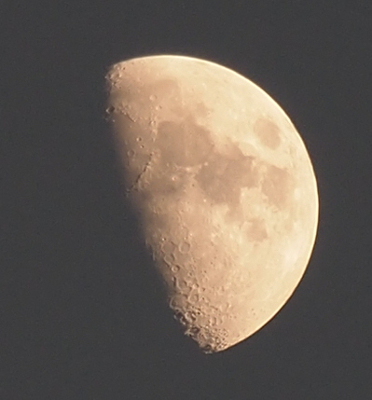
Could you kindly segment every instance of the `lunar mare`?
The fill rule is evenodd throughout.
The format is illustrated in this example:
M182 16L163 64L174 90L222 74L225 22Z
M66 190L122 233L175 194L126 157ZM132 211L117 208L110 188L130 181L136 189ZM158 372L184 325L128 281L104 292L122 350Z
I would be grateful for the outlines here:
M273 99L248 79L229 69L211 62L189 57L164 55L138 58L114 64L106 76L108 93L108 112L123 172L127 196L139 220L141 233L167 288L169 304L187 332L206 353L222 351L244 340L262 327L282 308L294 291L305 272L315 240L318 216L318 197L315 175L305 145L288 117Z

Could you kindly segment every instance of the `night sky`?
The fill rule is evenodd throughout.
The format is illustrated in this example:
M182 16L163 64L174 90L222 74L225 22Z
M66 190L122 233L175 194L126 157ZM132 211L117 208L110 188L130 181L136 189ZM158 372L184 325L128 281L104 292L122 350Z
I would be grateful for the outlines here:
M1 160L6 162L1 171L0 351L0 398L6 400L138 400L172 400L367 399L372 395L371 197L372 123L372 7L370 2L310 1L131 1L22 1L1 1L0 32L1 65L0 96ZM135 221L123 199L120 178L105 117L104 76L110 64L133 57L163 53L201 57L224 65L250 78L269 93L293 120L307 147L317 176L320 199L320 220L316 244L306 274L289 302L271 322L244 342L224 352L205 356L190 339L186 338L163 301L165 292L138 237Z

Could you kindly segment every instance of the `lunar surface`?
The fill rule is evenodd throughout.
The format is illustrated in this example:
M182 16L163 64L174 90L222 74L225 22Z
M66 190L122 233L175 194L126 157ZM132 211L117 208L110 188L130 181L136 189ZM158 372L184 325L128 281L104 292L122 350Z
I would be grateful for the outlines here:
M193 338L205 352L218 352L233 346L253 334L269 321L289 299L305 272L315 241L318 217L318 197L315 175L305 145L288 117L272 98L248 79L229 69L208 61L182 56L161 55L133 59L113 65L106 76L108 95L108 114L123 171L126 194L139 222L144 241L167 288L169 305L185 329L185 333Z

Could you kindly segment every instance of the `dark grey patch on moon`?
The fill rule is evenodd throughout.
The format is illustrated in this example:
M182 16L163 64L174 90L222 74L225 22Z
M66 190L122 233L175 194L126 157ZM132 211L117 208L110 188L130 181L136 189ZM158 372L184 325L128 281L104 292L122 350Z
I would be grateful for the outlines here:
M247 237L252 241L256 241L260 242L268 238L268 234L266 229L264 220L258 218L254 218L254 219L249 220L249 226L247 230Z
M257 135L262 143L266 146L274 150L279 146L281 141L280 136L280 130L278 126L273 122L269 119L260 117L262 118L258 118L253 127L254 131Z
M267 197L269 202L273 205L279 208L284 208L287 204L289 199L293 192L293 183L292 178L290 174L286 169L282 169L272 165L269 166L264 179L262 186L262 191Z
M200 102L198 103L197 104L195 110L196 115L199 117L204 117L208 115L211 111L211 109L204 104L206 103Z
M204 165L196 176L197 182L208 198L215 203L225 203L232 207L239 205L240 201L240 192L243 187L252 187L257 185L257 175L254 170L253 163L253 157L245 156L238 147L233 143L228 154L222 154L216 151L211 154L206 164Z
M157 194L181 196L187 181L191 174L186 168L191 167L199 167L198 171L194 177L196 182L206 197L213 204L227 204L230 210L239 210L241 189L258 186L258 175L253 157L244 155L237 144L229 142L224 152L218 151L215 147L211 133L205 128L196 123L190 115L180 122L170 121L163 121L159 123L156 138L153 145L155 150L158 154L158 159L150 167L151 171L147 176L143 186L148 196L156 196Z
M196 124L190 117L181 122L164 121L159 124L155 145L160 151L163 164L174 164L183 167L191 167L205 162L213 148L213 144L208 130Z
M193 119L189 117L180 122L168 121L163 121L159 123L156 136L153 143L150 148L157 155L150 161L148 171L142 177L140 182L142 194L144 200L154 198L159 195L169 196L173 196L175 200L183 196L186 185L191 173L185 168L199 166L207 160L214 146L210 137L210 133L204 128L195 123ZM138 142L135 142L130 145L135 146Z

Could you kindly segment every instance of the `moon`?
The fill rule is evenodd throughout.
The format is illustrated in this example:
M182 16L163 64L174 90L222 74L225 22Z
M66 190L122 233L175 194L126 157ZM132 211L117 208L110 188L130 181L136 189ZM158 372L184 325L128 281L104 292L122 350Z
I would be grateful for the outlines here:
M315 241L318 219L318 195L315 174L306 148L298 132L286 114L274 100L253 82L228 68L209 61L183 56L157 55L131 59L112 66L106 76L108 99L107 113L123 173L126 195L138 219L141 234L167 289L169 305L184 328L186 335L191 336L205 353L224 351L251 336L273 318L289 299L298 285L307 267Z

